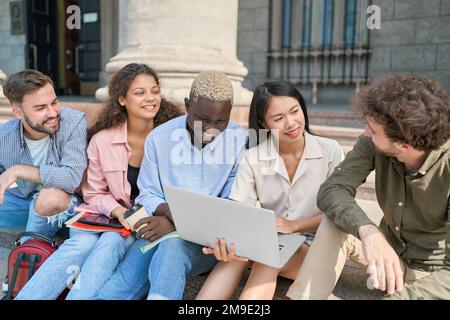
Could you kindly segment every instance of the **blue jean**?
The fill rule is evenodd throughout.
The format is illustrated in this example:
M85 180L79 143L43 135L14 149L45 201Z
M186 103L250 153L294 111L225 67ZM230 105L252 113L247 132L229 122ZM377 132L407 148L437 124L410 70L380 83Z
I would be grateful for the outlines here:
M4 203L2 206L0 203L0 230L19 231L24 231L27 224L30 208L30 204L33 199L32 197L26 198L22 198L17 195L18 190L16 189L14 193L12 189L6 189L4 196Z
M133 237L124 238L119 234L114 232L94 233L71 229L70 232L70 238L63 243L60 248L51 255L22 289L16 297L17 300L52 300L57 298L64 290L67 286L71 289L67 297L68 300L88 300L92 298L97 291L109 278L119 263L125 253L134 240Z
M128 251L124 259L119 265L116 271L109 280L98 292L94 299L111 300L128 300L141 299L147 296L147 299L164 299L179 300L183 298L184 291L187 277L196 275L210 271L218 261L211 255L204 255L202 251L202 246L177 238L168 238L152 249L144 254L141 253L140 247L146 242L142 239L135 242Z
M115 232L103 232L95 244L90 254L84 262L81 269L81 272L73 287L70 291L66 299L67 300L91 300L100 288L104 285L114 272L127 251L136 239L132 236L128 237L124 237Z
M26 198L18 197L19 189L7 189L5 192L4 204L0 206L0 230L19 231L27 231L39 233L52 238L58 230L62 227L64 222L74 214L73 209L81 203L81 199L76 195L72 195L68 209L60 213L50 217L40 216L35 210L35 204L38 193L37 192ZM26 240L22 238L22 242Z

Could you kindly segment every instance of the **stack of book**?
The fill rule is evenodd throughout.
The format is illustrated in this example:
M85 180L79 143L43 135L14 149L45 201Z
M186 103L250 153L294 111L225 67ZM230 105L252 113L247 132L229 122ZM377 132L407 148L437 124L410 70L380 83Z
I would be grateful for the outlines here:
M108 231L120 233L122 236L127 237L131 236L132 232L121 225L117 219L112 219L106 216L94 211L87 210L83 208L84 209L79 210L75 209L75 211L79 211L79 213L69 220L65 222L66 226L70 228L81 230L89 232L104 232Z

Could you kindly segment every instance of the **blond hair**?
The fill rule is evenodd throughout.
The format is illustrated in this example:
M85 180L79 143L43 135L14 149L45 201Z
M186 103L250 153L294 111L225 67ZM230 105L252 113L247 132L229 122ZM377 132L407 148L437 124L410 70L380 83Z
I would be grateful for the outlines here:
M190 99L196 103L200 97L208 99L214 101L230 101L233 105L233 88L230 80L225 74L221 72L211 71L206 71L198 74L193 83L191 88L190 95Z

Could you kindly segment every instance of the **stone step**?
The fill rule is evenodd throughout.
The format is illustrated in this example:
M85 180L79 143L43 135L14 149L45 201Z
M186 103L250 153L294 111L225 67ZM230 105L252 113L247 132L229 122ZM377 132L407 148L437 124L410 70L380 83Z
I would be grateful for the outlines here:
M12 112L11 106L10 106L8 101L9 100L0 98L0 126L4 124L10 120L14 118L14 114Z
M342 145L345 150L347 150L353 146L357 140L359 136L363 133L362 129L351 128L320 125L311 125L312 131L322 136L332 138L338 141ZM64 105L81 111L86 114L90 124L94 121L94 118L98 115L102 108L101 103L83 102L77 102L69 101L67 102L63 102ZM237 122L245 126L247 125L248 111L242 107L238 107L233 109L232 116L233 121ZM3 124L14 117L10 106L5 104L0 104L0 118ZM321 114L326 114L323 110ZM331 113L328 117L332 117Z
M9 101L5 98L0 98L0 112L3 112L5 110L10 110L11 112L11 107Z
M310 124L314 125L333 126L339 127L358 128L364 128L364 123L361 118L349 110L333 110L322 108L317 108L309 106L308 109L308 115L310 120Z
M72 108L76 109L85 113L89 123L89 125L92 125L96 118L97 118L103 107L103 105L99 103L70 101L68 102L62 101L61 104L63 106ZM14 115L12 112L11 106L3 100L0 103L0 125L5 123L14 117Z
M5 116L14 117L14 115L12 111L11 107L0 106L0 116Z
M357 141L360 136L364 133L364 129L360 128L351 128L342 126L320 125L315 124L311 124L310 128L313 133L321 136L333 139L339 142L343 148L345 153L351 150L353 146ZM248 119L243 107L239 107L232 110L231 119L235 122L245 127L249 126L247 120Z
M308 112L309 122L311 125L328 126L340 127L355 128L364 128L365 124L360 117L349 110L343 110L339 109L324 108L314 107L308 106ZM236 122L241 123L247 125L248 121L248 113L249 109L248 106L235 106L232 110L232 117ZM346 106L339 106L339 108L346 108Z
M345 127L327 126L311 125L310 128L312 132L317 134L320 136L327 137L333 139L337 141L344 147L348 150L356 143L359 137L363 134L364 130L362 129L349 128Z
M9 121L14 118L13 116L5 115L0 115L0 126L1 126Z
M311 130L315 133L321 136L333 139L339 142L343 150L344 154L346 154L351 151L354 145L357 141L359 137L363 134L364 130L363 129L353 128L326 126L311 125ZM375 173L371 172L367 178L365 183L358 188L358 193L357 197L363 199L376 201L375 190Z
M346 110L327 110L325 109L317 110L311 107L308 112L310 120L310 124L315 126L334 127L359 128L363 128L364 124L359 117L355 115L351 112ZM61 99L61 103L63 106L72 107L84 111L90 112L90 110L102 108L102 104L98 102L93 102L89 100L84 101L84 100L77 101L76 97L69 97ZM240 123L246 126L248 122L248 107L237 106L232 109L232 117L233 121ZM7 99L0 99L0 115L12 115L11 108Z

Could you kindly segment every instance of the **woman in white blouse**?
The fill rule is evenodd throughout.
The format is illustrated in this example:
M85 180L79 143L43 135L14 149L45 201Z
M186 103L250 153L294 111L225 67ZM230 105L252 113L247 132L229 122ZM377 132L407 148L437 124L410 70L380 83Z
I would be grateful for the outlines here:
M246 151L237 173L229 198L236 201L256 206L259 201L262 208L273 210L277 216L277 231L281 233L290 233L297 232L306 235L307 239L284 267L278 269L242 258L234 255L235 249L232 244L227 253L225 239L219 239L214 249L203 248L204 254L214 254L219 261L202 288L196 299L229 299L234 293L246 269L251 267L251 272L240 299L273 299L278 275L291 279L295 278L324 214L317 208L316 197L320 186L343 159L342 149L336 141L312 135L310 131L306 105L300 92L290 83L278 80L266 82L255 89L249 112L249 132L250 140L255 146Z

